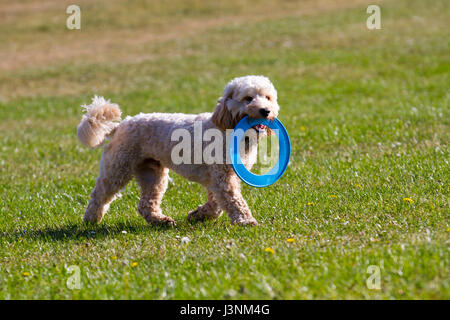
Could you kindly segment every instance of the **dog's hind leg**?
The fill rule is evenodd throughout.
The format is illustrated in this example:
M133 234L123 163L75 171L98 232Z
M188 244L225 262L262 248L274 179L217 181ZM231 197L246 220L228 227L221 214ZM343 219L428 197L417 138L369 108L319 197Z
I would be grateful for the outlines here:
M125 187L132 177L130 165L122 165L106 151L102 155L100 166L100 173L96 181L96 186L91 194L91 198L85 213L84 218L84 222L96 223L100 222L108 209L110 204L115 198L121 189Z
M138 207L138 211L148 223L160 225L166 225L175 226L175 221L171 218L163 215L160 207L163 196L167 188L168 182L168 175L169 169L162 166L159 162L152 159L148 159L139 165L136 171L136 179L141 189L141 198Z
M189 212L187 219L190 221L208 219L214 219L220 217L222 213L222 211L218 204L212 191L208 190L207 193L207 202L204 204L198 207L196 210Z

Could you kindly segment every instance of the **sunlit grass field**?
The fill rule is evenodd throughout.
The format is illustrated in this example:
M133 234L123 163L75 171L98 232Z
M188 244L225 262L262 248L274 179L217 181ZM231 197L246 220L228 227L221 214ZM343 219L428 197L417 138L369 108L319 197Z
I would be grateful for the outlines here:
M449 7L447 1L380 1L382 30L366 29L366 7L374 1L236 1L211 2L199 1L75 1L82 8L81 30L66 29L66 7L74 1L7 1L0 4L0 299L450 299L449 276L449 184L450 98ZM130 183L98 226L84 226L82 217L98 171L101 150L87 150L76 139L76 127L81 117L81 104L88 103L94 94L104 95L120 105L125 116L145 112L180 112L195 113L212 111L225 84L234 77L249 74L266 74L277 87L281 109L279 117L289 132L292 145L291 164L283 177L274 185L261 189L243 186L243 194L260 226L252 227L231 226L225 214L216 221L189 224L186 215L207 199L201 187L171 173L172 181L163 200L163 212L176 220L178 227L171 229L148 226L137 211L139 191L135 182ZM80 267L81 289L68 289L69 266ZM372 288L371 265L379 268L380 289Z

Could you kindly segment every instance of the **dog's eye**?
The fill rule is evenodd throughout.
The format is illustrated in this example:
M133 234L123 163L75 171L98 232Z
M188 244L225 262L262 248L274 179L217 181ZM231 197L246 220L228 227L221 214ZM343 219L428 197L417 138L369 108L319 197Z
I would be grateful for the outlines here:
M252 97L248 96L243 99L243 100L247 102L250 102L254 99Z
M266 99L270 101L272 101L272 98L270 96L266 96Z

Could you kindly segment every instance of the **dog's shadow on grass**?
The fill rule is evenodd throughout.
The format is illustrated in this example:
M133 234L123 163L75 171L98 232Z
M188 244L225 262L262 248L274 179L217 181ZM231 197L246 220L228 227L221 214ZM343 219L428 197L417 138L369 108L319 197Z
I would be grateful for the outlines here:
M47 241L62 241L79 240L100 239L110 237L126 236L128 234L135 235L147 233L152 230L161 231L166 231L172 227L158 226L151 226L144 224L129 224L120 222L112 225L108 225L104 224L100 225L89 225L82 223L72 223L64 226L48 227L36 230L30 229L26 229L22 231L4 232L0 234L0 237L10 241L40 240Z

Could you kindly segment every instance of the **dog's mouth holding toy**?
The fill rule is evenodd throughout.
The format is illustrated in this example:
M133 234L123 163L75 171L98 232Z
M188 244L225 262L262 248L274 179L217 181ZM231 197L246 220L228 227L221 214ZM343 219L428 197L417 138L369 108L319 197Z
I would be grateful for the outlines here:
M252 127L256 132L261 133L265 131L266 127L267 126L260 124L258 124Z

